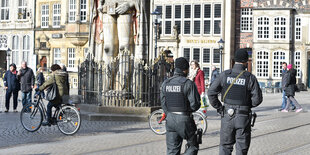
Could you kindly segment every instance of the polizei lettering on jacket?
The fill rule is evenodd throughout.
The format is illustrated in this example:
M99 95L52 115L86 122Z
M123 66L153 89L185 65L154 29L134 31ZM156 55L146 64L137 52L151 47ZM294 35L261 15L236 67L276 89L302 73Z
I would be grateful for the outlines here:
M181 86L166 86L166 92L181 92Z
M240 78L238 78L234 84L235 85L240 85L244 86L246 81L246 79ZM227 77L227 84L231 84L235 79L234 77Z

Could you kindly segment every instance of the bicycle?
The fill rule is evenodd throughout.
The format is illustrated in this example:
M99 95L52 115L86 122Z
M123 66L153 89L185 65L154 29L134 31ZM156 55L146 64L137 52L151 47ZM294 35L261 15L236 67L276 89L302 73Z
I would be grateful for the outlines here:
M57 125L59 130L64 134L67 135L72 135L76 133L79 129L81 124L81 120L80 113L77 108L73 105L68 103L69 104L62 104L57 107L52 117L52 120L51 125ZM20 119L21 123L24 128L25 129L30 132L34 132L36 131L41 127L43 119L47 120L47 115L45 106L44 106L42 97L40 92L36 101L37 102L27 104L23 107L20 115Z
M163 110L162 109L158 109L151 113L150 117L149 118L149 125L151 129L155 134L162 135L166 133L166 126L165 128L166 122L166 116ZM201 107L199 110L193 113L192 114L194 120L198 130L200 128L204 131L202 132L204 135L207 130L207 124L206 107Z

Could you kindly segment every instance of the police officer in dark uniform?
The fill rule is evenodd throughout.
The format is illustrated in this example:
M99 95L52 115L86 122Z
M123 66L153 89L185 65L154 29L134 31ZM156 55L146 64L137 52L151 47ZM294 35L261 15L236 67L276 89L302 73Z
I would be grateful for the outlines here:
M217 78L211 86L208 91L208 96L211 104L221 115L220 145L219 152L220 155L230 155L233 150L233 146L236 142L236 154L239 155L247 154L250 145L251 137L251 120L252 115L251 108L255 107L261 104L262 100L263 100L262 93L257 80L255 76L245 70L247 66L248 58L248 54L246 49L238 49L235 54L235 64L232 69L225 71L221 73L219 78ZM224 104L223 106L218 99L218 94L221 93L221 97Z
M200 107L200 96L197 89L196 85L190 80L186 78L189 71L189 62L184 58L183 57L175 59L175 69L174 76L164 81L161 88L161 94L160 92L162 108L167 115L166 120L166 131L167 129L166 137L167 151L167 155L179 155L180 153L183 139L187 140L187 147L185 154L195 155L198 153L199 145L197 141L196 133L197 129L196 125L192 117L191 113L197 111Z

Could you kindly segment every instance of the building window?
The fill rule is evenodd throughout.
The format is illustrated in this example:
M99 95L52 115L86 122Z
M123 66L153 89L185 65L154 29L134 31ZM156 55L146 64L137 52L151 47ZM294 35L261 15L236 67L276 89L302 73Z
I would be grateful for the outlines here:
M277 51L273 53L273 77L275 78L279 78L281 77L282 69L282 63L285 62L285 53L283 52Z
M268 63L269 59L268 52L264 51L261 51L257 52L257 77L268 77L268 65L269 65Z
M53 7L53 27L60 27L61 15L61 4L54 4Z
M241 11L241 18L240 20L241 32L252 32L252 19L253 21L252 9L250 8L242 8Z
M181 33L180 30L182 30L181 21L181 16L182 10L181 5L176 5L173 7L175 7L174 11L175 9L175 15L174 13L175 19L174 20L175 24L173 24L178 26L178 33L180 34Z
M172 20L171 21L172 17L172 6L170 5L168 6L166 6L165 22L165 34L171 34Z
M69 0L69 22L75 22L76 18L76 0Z
M193 29L194 34L200 34L201 32L201 27L200 29L201 25L201 5L194 5L194 27L193 25L194 31Z
M2 48L6 49L8 47L8 43L7 45L8 42L7 39L8 39L7 35L0 35L0 49L4 49Z
M190 61L190 48L184 48L183 51L183 57L187 59L187 61Z
M184 34L189 34L191 33L190 29L191 31L191 5L185 5L184 8L185 12L184 10Z
M42 6L41 15L41 27L44 28L48 28L49 22L49 5L42 5L41 8Z
M158 20L159 25L158 32L159 35L162 34L162 22L161 18L159 19ZM162 6L156 6L156 8L158 11L158 12L162 14Z
M203 18L204 26L204 34L211 34L211 4L205 4L204 7L204 20Z
M73 80L73 88L78 88L78 79L76 78L71 79Z
M297 77L300 78L301 76L301 52L299 51L295 51L294 57L294 61L295 67L297 71Z
M258 20L258 38L261 39L268 39L269 37L269 18L265 17L259 17Z
M30 62L30 56L29 58L30 54L30 37L27 35L23 37L23 61Z
M75 65L75 48L68 48L68 68L73 69L74 69Z
M12 62L16 64L19 64L19 37L17 36L13 36L12 41Z
M274 20L274 39L285 39L286 37L285 38L286 34L286 19L283 17L276 17Z
M54 64L61 64L61 52L60 48L54 48L53 52L54 50Z
M215 4L214 7L214 34L221 34L221 4Z
M26 0L19 0L18 9L18 19L26 19L27 12L26 11L26 6L27 8L26 4Z
M204 77L205 79L209 79L210 73L210 68L208 67L203 67Z
M302 30L300 29L302 29L301 22L301 18L299 17L297 17L295 23L296 24L295 27L296 28L295 33L296 33L295 36L297 38L294 38L298 41L302 40L301 39L301 34Z
M214 49L213 52L213 63L220 63L220 49Z
M1 20L9 20L9 0L1 0Z
M210 63L210 49L203 49L203 63Z
M87 11L87 0L81 0L80 8L81 20L80 18L81 22L86 22L86 18L87 14L86 15Z
M194 48L193 51L193 60L195 60L199 62L200 62L200 49L198 48Z

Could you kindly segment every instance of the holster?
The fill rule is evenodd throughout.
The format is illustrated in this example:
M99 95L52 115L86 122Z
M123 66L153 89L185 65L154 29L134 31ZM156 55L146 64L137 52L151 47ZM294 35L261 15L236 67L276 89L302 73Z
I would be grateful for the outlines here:
M254 127L257 115L255 112L252 112L251 115L251 127Z
M197 142L198 144L202 144L202 133L203 131L200 127L198 130L197 128L196 134L197 138Z

